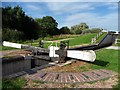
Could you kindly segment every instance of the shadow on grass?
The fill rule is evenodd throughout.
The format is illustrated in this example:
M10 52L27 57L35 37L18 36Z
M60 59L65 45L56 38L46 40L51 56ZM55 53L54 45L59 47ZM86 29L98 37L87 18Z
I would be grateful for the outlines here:
M109 62L98 60L93 61L95 62L89 62L89 63L100 66L104 66L104 67L108 65L109 63Z
M110 62L100 60L96 60L93 62L83 61L85 60L74 59L82 62L85 62L95 65L106 67L109 63ZM67 57L65 60L68 61L72 59L72 58Z

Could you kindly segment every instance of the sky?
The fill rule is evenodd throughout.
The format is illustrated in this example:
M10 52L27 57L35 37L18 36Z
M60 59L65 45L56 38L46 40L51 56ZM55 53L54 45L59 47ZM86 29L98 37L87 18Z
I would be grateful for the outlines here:
M42 18L44 16L52 16L58 23L58 28L60 28L64 26L68 26L69 28L74 25L82 23L87 23L87 25L91 28L101 28L106 29L110 31L117 31L118 29L118 3L116 2L2 2L2 7L10 6L13 7L17 5L19 5L27 15L33 18Z

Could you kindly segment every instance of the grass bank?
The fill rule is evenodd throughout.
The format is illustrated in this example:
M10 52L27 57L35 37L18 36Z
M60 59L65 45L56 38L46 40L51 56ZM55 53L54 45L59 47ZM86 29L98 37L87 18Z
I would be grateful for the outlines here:
M16 50L17 48L8 47L4 46L0 46L0 51L5 50Z
M4 79L2 82L2 90L21 90L23 86L24 87L26 85L27 81L23 78L17 78L13 79Z
M96 60L93 62L87 62L85 66L84 65L80 66L77 67L78 70L79 68L80 72L82 70L83 72L85 68L86 71L91 70L100 69L104 69L111 70L115 72L118 72L118 66L119 62L118 64L119 57L118 59L118 52L120 51L114 50L102 49L98 51L96 51Z
M91 69L106 69L111 70L117 72L118 72L118 52L120 51L116 50L112 50L102 49L96 52L97 57L94 63L91 63Z
M70 40L70 46L78 45L83 44L90 44L91 43L91 39L98 34L94 33L93 34L89 34L83 35L80 36Z
M51 37L46 37L45 40L50 40L54 41L52 40L57 40L69 38L75 38L73 39L68 40L70 41L70 46L84 44L89 44L90 43L92 38L98 34L95 33L91 33L93 34L78 35L59 35ZM32 46L40 46L38 44L40 39L32 41L31 40L23 42L19 42L22 44L26 44L31 45L31 41L32 42ZM0 46L0 50L13 50L17 48L15 48L7 47L3 46ZM52 43L44 43L44 48L48 48L48 46ZM54 42L53 45L56 45ZM59 47L59 44L58 45Z

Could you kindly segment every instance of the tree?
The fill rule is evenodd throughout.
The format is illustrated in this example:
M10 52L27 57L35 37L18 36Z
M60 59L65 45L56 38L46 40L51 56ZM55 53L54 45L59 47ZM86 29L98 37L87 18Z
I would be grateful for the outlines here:
M89 29L89 26L85 23L80 23L80 24L72 26L71 29L71 33L74 34L81 34L83 30L85 30Z
M12 42L16 41L20 41L22 38L22 40L26 38L24 38L24 33L22 31L14 30L6 28L2 29L2 40L5 41L14 41Z
M81 34L82 32L83 31L78 29L74 32L76 32L76 34Z
M66 26L61 28L60 29L60 34L70 34L70 29Z
M54 35L54 33L56 29L58 24L54 18L50 16L46 16L42 18L42 27L43 29L41 30L45 30L46 33L50 35Z
M57 29L58 24L54 18L50 16L46 16L42 18L38 18L34 20L38 23L41 35L43 33L45 33L51 35L55 35L58 29L58 27Z
M11 30L15 30L15 29L19 31L22 31L24 33L24 37L27 39L34 39L38 38L37 30L38 28L36 22L30 17L26 15L25 14L25 13L22 9L21 7L17 6L16 6L13 8L12 9L9 5L8 7L2 8L2 18L3 26L1 27L5 28L9 28Z
M89 29L89 26L85 23L81 23L78 25L82 31L83 30Z
M71 33L74 34L81 34L82 32L81 28L77 25L75 25L71 27Z

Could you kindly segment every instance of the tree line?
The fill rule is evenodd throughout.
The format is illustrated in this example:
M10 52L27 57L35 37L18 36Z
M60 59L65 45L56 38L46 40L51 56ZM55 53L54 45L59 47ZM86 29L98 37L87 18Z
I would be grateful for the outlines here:
M41 18L37 18L33 19L34 18L30 17L27 15L25 13L20 6L16 6L12 8L13 7L8 6L4 8L2 8L2 40L12 41L29 40L33 39L37 39L41 37L45 37L49 35L51 36L55 35L64 34L79 34L83 33L100 31L102 29L96 28L93 30L89 30L89 26L85 23L81 23L77 25L75 25L70 28L66 27L68 26L61 27L63 28L58 29L58 24L57 22L53 17L49 16L45 16Z

